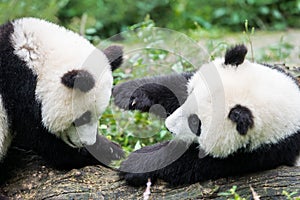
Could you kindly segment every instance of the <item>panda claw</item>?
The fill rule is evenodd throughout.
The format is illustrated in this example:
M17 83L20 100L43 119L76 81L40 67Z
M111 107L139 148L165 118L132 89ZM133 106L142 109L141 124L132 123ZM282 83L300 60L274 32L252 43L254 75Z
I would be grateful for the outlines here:
M136 100L134 99L131 104L132 108L136 103Z

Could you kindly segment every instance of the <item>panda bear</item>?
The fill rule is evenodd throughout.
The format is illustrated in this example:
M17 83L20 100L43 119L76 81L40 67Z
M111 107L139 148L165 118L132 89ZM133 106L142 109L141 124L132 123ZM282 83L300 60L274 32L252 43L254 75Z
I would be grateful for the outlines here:
M194 183L217 178L240 175L275 168L281 165L293 166L299 164L300 150L300 88L298 82L290 75L281 69L274 66L256 63L245 60L247 49L244 45L236 45L226 51L225 58L218 58L211 62L203 65L198 71L190 74L179 74L129 81L116 86L113 91L116 105L124 109L137 110L149 112L152 105L160 104L162 112L153 113L167 117L165 121L166 128L175 136L173 140L144 147L130 154L128 158L121 163L120 173L130 185L136 186L145 185L149 177L153 183L158 179L162 179L174 186Z
M122 62L122 48L118 46L111 46L102 51L99 50L81 36L55 24L36 18L22 18L8 22L0 27L0 159L2 167L5 162L8 149L13 146L27 150L33 150L52 166L64 169L76 168L93 164L102 164L107 165L113 160L117 160L124 156L122 149L116 144L99 135L97 131L98 119L108 105L110 99L113 80L112 71L120 66ZM97 159L92 156L91 151L101 154ZM7 173L2 169L1 174Z

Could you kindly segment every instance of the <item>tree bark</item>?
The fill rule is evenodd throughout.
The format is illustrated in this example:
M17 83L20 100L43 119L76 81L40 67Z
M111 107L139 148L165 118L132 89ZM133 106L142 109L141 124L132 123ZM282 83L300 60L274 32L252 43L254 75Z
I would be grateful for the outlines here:
M70 171L59 171L46 166L42 159L36 156L31 152L24 152L20 151L17 155L22 157L22 163L25 159L27 164L19 168L13 170L13 177L0 187L0 194L11 199L106 199L143 199L143 194L146 187L135 188L127 186L124 181L119 179L117 172L111 169L100 166L89 166L79 169L74 169ZM161 181L156 184L151 186L151 194L150 199L170 199L174 200L191 199L225 199L233 196L224 197L219 194L225 192L237 185L236 193L247 199L253 198L250 185L261 199L287 199L282 193L284 190L288 192L299 192L294 196L300 196L300 167L279 167L281 168L248 175L241 177L234 177L194 184L183 187L171 188L165 183Z

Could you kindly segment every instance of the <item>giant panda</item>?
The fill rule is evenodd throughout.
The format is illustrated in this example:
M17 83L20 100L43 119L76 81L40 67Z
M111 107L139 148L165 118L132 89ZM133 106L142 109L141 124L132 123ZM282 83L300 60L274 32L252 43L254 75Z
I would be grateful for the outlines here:
M145 185L149 177L153 183L158 179L163 179L173 186L193 183L223 177L233 176L275 168L281 165L293 166L299 164L300 150L300 88L298 82L290 75L281 69L274 66L251 62L245 59L247 48L243 45L237 45L227 50L224 58L218 58L204 65L197 71L188 75L177 74L170 76L164 76L148 78L126 82L116 86L113 91L116 105L124 109L139 110L146 112L150 111L150 107L159 104L167 117L165 121L166 128L175 136L173 140L144 147L130 154L128 158L121 163L120 174L130 185L136 186ZM184 91L178 92L174 87ZM172 83L176 86L169 87ZM210 71L214 73L204 73Z
M102 51L98 49L81 36L71 31L50 22L35 18L22 18L8 22L0 27L0 157L1 165L5 164L6 154L11 146L27 150L33 150L43 158L49 164L54 167L64 169L76 168L93 164L109 165L110 161L120 159L123 155L122 149L116 144L99 135L97 131L98 119L108 105L113 82L112 71L120 66L122 62L122 46L110 46ZM95 158L90 152L98 152L99 157ZM6 173L1 167L1 176Z

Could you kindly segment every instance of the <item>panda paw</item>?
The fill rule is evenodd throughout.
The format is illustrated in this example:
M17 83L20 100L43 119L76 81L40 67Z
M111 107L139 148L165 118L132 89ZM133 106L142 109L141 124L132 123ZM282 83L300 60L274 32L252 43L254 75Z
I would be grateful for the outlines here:
M99 161L103 164L108 166L110 165L112 161L119 160L125 157L125 154L121 147L117 144L109 140L105 137L100 135L97 135L97 140L95 144L90 146L86 146L86 147L88 150L89 151L93 153L93 154L96 158Z
M128 106L129 110L139 110L144 112L148 112L150 108L153 104L153 103L145 93L139 90L136 90L132 95L129 100L129 104Z
M112 93L112 94L114 98L114 103L119 107L126 110L139 110L147 113L153 104L153 102L150 98L146 91L144 91L142 87L138 88L129 82L115 86Z
M147 183L149 178L152 183L156 182L157 178L161 178L161 173L164 172L164 164L162 164L162 160L166 160L165 156L169 158L169 150L173 153L173 148L177 146L169 146L170 142L167 141L159 143L153 145L144 147L131 153L127 158L127 159L122 162L119 171L119 175L124 178L128 185L135 186L143 186Z

